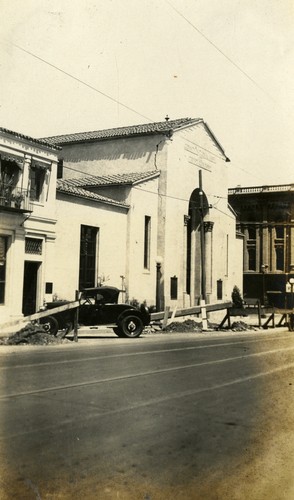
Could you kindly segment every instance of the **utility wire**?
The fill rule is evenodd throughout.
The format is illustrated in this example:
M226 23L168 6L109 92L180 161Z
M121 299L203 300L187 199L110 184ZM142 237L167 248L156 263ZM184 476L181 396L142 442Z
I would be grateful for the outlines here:
M131 187L136 190L152 194L159 196L157 195L167 198L174 199L180 201L188 202L191 200L187 199L169 195L163 194L149 190L134 186ZM65 165L64 164L63 168L69 170L74 171L74 172L83 174L85 178L87 176L91 177L99 177L92 174L86 174L85 176L85 172L82 171L77 169L74 169ZM219 199L217 200L223 199L227 200L227 197L223 197L218 195L210 194L208 196L213 197ZM90 190L86 187L80 186L73 186L76 187L80 187L86 190ZM59 179L59 180L67 182L67 179ZM72 180L73 179L68 179L68 181Z
M31 52L14 43L9 41L4 41L33 57L47 65L53 68L85 86L116 103L121 106L138 115L152 122L155 121L150 118L142 114L134 109L114 98L96 88L62 69ZM203 34L188 20L176 9L166 0L167 3L182 17L198 31L205 38L213 45L215 45ZM249 76L223 53L222 51L215 46L218 51L220 52L231 62L247 76L258 86ZM219 158L219 156L203 147L192 141L188 141L194 143L198 147L206 151ZM252 175L252 173L237 166L235 167L250 175ZM256 179L261 179L259 176L253 175ZM200 165L195 165L200 168ZM63 168L69 168L68 166Z
M146 119L151 122L155 121L144 115L127 105L100 90L68 72L49 62L33 53L14 43L9 41L4 42L9 44L31 56L49 66L55 69L65 75L87 87L103 96L112 101L116 103L134 113Z
M275 101L275 99L256 82L253 78L228 56L213 42L194 24L181 12L173 5L167 0L165 0L168 5L182 18L195 30L211 45L226 59L237 69L260 90L269 98L273 101Z

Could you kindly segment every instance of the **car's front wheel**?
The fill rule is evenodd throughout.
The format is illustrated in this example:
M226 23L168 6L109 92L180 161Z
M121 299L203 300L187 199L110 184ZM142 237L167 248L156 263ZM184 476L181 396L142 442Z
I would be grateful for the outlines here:
M113 327L113 332L119 337L124 337L124 335L121 328L119 327Z
M128 315L121 320L118 327L121 331L121 336L129 338L135 338L140 336L144 328L144 326L143 322L140 317L133 315Z
M41 319L40 322L42 325L45 331L50 334L55 336L58 332L59 327L58 322L53 316L48 316L46 317Z

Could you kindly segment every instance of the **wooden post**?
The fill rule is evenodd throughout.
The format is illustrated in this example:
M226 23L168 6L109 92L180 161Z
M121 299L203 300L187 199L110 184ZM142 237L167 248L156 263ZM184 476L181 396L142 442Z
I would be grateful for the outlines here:
M259 299L257 303L258 307L258 325L260 329L261 326L261 304Z
M74 315L74 341L77 342L78 342L78 318L79 308L78 306L75 310ZM78 301L79 299L79 291L76 290L75 295L75 300Z
M228 327L230 330L231 326L231 321L230 310L228 307L227 311L227 315Z
M207 314L205 300L200 300L201 313L202 323L202 330L205 331L208 329L207 316Z
M166 328L168 321L169 314L170 308L168 305L167 307L165 307L164 317L163 319L162 330L164 330Z

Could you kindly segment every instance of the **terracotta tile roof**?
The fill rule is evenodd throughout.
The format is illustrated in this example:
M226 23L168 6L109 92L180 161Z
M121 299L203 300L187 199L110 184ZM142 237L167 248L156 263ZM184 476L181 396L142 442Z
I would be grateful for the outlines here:
M156 122L116 128L94 131L61 135L43 138L42 140L46 141L50 144L60 145L77 143L89 141L105 140L110 139L135 136L158 134L172 134L175 130L203 121L201 118L183 118L181 119L171 120L160 122Z
M52 143L44 139L36 139L26 135L1 127L0 128L0 132L2 132L13 136L20 139L24 139L30 142L47 147L48 148L56 150L60 150L61 148L54 143L52 141Z
M119 202L110 198L108 198L92 192L81 187L73 185L68 181L59 179L57 182L57 192L74 196L81 198L87 199L116 206L124 208L129 208L129 205L123 202Z
M75 178L66 180L66 181L69 186L82 187L109 186L126 185L133 185L150 180L159 176L160 172L157 170L153 170L155 171L141 172L127 173L107 175L103 176L87 176L79 178Z

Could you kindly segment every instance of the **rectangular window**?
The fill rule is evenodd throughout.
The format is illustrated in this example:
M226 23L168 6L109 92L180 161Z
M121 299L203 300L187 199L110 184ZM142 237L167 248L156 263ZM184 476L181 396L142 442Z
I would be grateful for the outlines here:
M279 271L284 271L285 263L285 249L284 238L285 230L283 226L276 226L275 230L276 232L275 236L276 236L274 244L275 245L276 265L276 270Z
M1 236L0 237L0 304L4 304L5 298L5 291L6 271L6 265L7 245L7 237Z
M171 277L170 282L170 292L171 300L177 300L178 296L178 279L175 275L174 277Z
M151 217L149 216L145 216L144 231L144 269L150 269L150 253L151 233Z
M28 254L42 255L42 241L41 239L31 238L25 238L25 253Z
M80 251L80 259L79 282L79 289L87 288L96 286L96 252L97 238L98 228L90 226L82 225L81 228Z
M255 226L251 226L253 227L248 227L247 251L248 261L248 270L251 271L256 271L256 261L257 257L256 246L256 230Z
M34 201L41 201L41 197L42 195L45 178L45 174L46 170L47 169L35 167L31 167L30 172L30 199Z
M61 159L58 161L57 172L57 179L59 179L63 178L63 159Z

